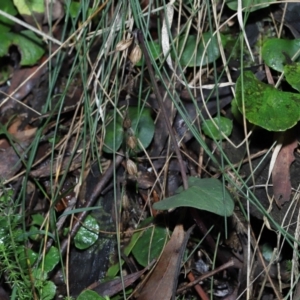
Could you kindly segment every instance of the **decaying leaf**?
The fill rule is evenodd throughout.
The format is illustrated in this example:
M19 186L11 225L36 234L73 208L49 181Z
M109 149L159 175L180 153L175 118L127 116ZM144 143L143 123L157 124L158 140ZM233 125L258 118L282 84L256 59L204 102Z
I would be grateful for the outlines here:
M190 234L193 228L191 228L185 233L182 225L177 225L174 230L170 240L165 247L157 265L146 282L137 298L139 300L168 300L175 297L175 292L177 284L178 274L180 270L181 263L181 259L185 249Z
M290 170L290 166L295 159L294 154L294 150L297 146L297 140L293 131L289 130L283 134L283 144L281 149L277 157L272 173L273 190L276 203L280 208L286 202L290 200L291 191Z

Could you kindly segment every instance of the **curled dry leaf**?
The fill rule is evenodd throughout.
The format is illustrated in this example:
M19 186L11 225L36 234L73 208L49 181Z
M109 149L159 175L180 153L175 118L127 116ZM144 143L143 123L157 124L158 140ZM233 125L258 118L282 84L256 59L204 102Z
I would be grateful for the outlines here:
M126 162L127 171L129 175L136 175L138 171L137 168L136 163L131 160L129 158Z
M292 163L295 159L294 155L294 151L297 146L297 140L295 134L292 130L288 130L282 135L283 139L282 147L277 157L272 173L273 190L276 203L280 208L286 202L290 200L292 185L291 187L290 172L290 167Z
M131 52L129 56L129 58L132 64L135 65L141 60L142 54L141 48L140 48L137 44Z
M14 71L8 93L13 98L11 98L1 106L1 111L4 112L8 109L13 108L16 102L13 100L23 100L41 80L42 76L47 70L46 66L40 68L37 66L32 67L24 68ZM23 85L23 83L26 79L26 81Z
M131 38L126 40L122 40L116 45L116 49L114 50L119 51L123 51L127 49L132 43L133 39Z
M22 166L22 162L24 151L30 144L36 132L37 128L26 127L26 129L22 131L17 131L18 126L19 126L21 121L18 120L9 127L8 132L11 138L14 142L13 146L9 144L9 142L6 138L0 139L0 152L3 158L5 155L5 159L0 160L0 180L7 180L18 172Z

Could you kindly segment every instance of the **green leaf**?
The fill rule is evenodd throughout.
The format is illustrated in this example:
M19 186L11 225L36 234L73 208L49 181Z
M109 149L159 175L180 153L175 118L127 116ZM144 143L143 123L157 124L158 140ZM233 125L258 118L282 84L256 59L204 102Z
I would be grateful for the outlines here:
M46 273L47 271L47 273L53 270L58 263L60 259L60 255L59 251L56 247L52 246L49 250L45 257L44 264L43 268Z
M38 241L41 237L39 233L40 232L38 227L34 226L30 226L28 233L27 233L31 240L32 239L34 241Z
M44 284L40 293L40 299L43 300L50 300L54 299L56 292L56 285L51 281L46 281Z
M292 87L298 91L300 91L300 63L292 63L294 64L289 64L285 66L284 67L284 73L287 81Z
M118 117L117 115L116 123L115 125L113 120L106 126L105 131L106 131L105 135L103 151L107 153L115 153L120 147L123 141L124 137L124 132L122 124L122 120L119 115Z
M68 10L69 15L70 13L71 18L76 18L81 11L82 5L82 3L73 1L72 0L69 6L66 5L65 9ZM92 8L88 8L88 14L86 15L90 16L93 12L93 10ZM66 4L66 0L64 3Z
M20 266L24 269L28 269L28 267L27 263L29 262L30 267L31 266L35 263L37 258L38 258L38 254L31 249L27 248L23 247L25 246L21 246L17 248L17 250Z
M40 214L35 214L30 217L32 218L31 225L36 225L41 226L45 220L45 218Z
M262 57L266 64L271 68L277 71L282 72L283 70L283 66L290 62L291 59L294 55L300 48L300 39L288 40L273 38L274 39L269 39L264 42L262 49Z
M274 1L272 0L241 0L242 6L243 8L247 7L248 8L243 11L245 12L252 12L269 6L271 4L268 4ZM240 0L226 0L226 3L229 8L233 10L237 11L238 7L238 1ZM259 6L254 6L257 5Z
M136 231L132 236L128 245L124 247L123 251L126 256L128 257L132 250L135 246L140 237L143 233L143 231ZM121 261L111 266L108 270L106 274L106 278L115 278L115 277L118 273L120 269L120 265L122 266L124 262L121 258ZM148 217L150 218L145 219L139 226L138 228L142 228L148 226L152 223L154 219L153 217Z
M153 259L158 258L163 249L167 239L168 233L166 229L158 226L154 226L156 227L149 228L144 231L142 236L138 240L132 250L133 255L140 265L146 267Z
M10 32L0 32L0 41L1 39L0 48L0 57L5 56L7 54L8 54L9 47L13 44L12 41L11 37L15 35L14 34Z
M20 64L23 66L32 65L36 63L42 56L45 52L42 46L43 45L42 40L35 35L32 31L28 30L25 30L20 32L20 34L16 34L13 40L13 44L17 45L19 50L21 54L21 60Z
M152 55L155 61L157 59L162 52L161 46L158 42L152 41L148 42L147 43L149 47L150 51L150 52ZM143 61L142 57L141 59L137 64L136 62L136 66L142 66L143 62Z
M176 192L176 194L172 196L154 204L153 208L157 210L167 210L176 208L181 207L191 207L211 212L221 216L228 216L232 215L234 207L234 201L229 193L219 180L212 178L207 178L203 179L195 177L189 177L188 181L189 187L187 190L183 190L183 188L179 188Z
M138 139L139 139L144 148L147 148L151 142L153 137L155 128L153 120L151 116L151 110L146 108L143 108L141 112L137 107L129 107L128 110L128 115L131 121L131 127L133 131L134 136ZM138 149L134 149L139 152L141 149L139 146Z
M97 241L98 237L99 225L96 220L96 219L90 215L85 219L84 224L85 225L81 227L77 233L74 238L75 246L79 249L83 250L88 248L94 244Z
M11 0L1 0L0 9L5 12L13 16L15 16L18 12L13 4ZM0 18L0 33L2 34L5 32L10 31L11 27L14 23L14 22L7 18L1 15ZM2 44L2 39L1 42Z
M210 32L206 32L199 38L195 35L191 35L186 38L185 36L180 37L179 40L177 55L181 55L180 60L181 66L187 67L201 66L201 60L202 62L202 66L204 66L215 61L220 55L218 40L216 35L212 36ZM221 35L222 43L226 42L225 36ZM174 52L171 52L171 56L175 61L175 56ZM208 46L205 51L205 46L209 42ZM203 56L205 56L203 60L202 59Z
M44 13L45 10L44 5L44 1L38 0L13 0L14 3L18 10L21 15L32 15L32 12L40 13Z
M94 291L90 290L86 290L82 292L77 298L77 300L109 300L110 298L106 296L107 297L103 297L99 295L99 294Z
M5 33L0 32L0 41L1 39L0 48L0 56L3 56L7 54L10 46L15 45L17 46L21 54L21 62L20 62L22 66L35 64L42 56L44 54L44 50L41 45L42 45L41 40L37 38L35 34L28 30L24 31L21 31L19 35L11 32L3 32Z
M83 5L79 2L71 1L71 2L69 6L68 11L70 15L72 18L76 18L78 15L78 14L81 10L81 6Z
M213 118L213 120L218 127L217 127L213 124L212 120L207 120L203 123L201 128L205 134L211 138L216 140L220 140L224 138L221 133L221 132L227 136L227 137L231 134L233 127L232 119L231 121L230 119L223 117L215 117L217 118Z
M239 77L236 84L236 99L238 107L241 113L243 113L243 99L244 97L245 113L246 118L249 122L271 131L284 131L294 126L300 118L299 108L300 110L300 95L298 94L287 92L283 92L276 89L272 86L260 82L251 72L248 71L243 73L243 81L241 76Z
M128 117L131 121L131 128L127 130L130 131L132 135L139 139L144 148L147 148L151 142L153 137L155 128L153 120L151 116L151 109L144 108L141 110L136 107L129 107L127 113L128 113ZM123 119L118 115L116 119L116 129L113 122L109 123L106 127L106 135L105 135L103 151L108 153L112 153L118 150L124 140L125 133L123 127ZM137 147L137 149L133 149L137 152L141 151L141 147ZM115 147L113 146L115 141Z

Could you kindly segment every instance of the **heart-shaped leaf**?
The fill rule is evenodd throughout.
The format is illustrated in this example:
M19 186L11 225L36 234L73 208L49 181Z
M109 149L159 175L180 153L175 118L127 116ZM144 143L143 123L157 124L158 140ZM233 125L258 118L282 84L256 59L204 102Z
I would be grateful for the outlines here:
M145 267L155 258L159 257L160 254L166 242L167 237L168 233L166 229L158 226L146 229L136 243L133 249L132 248L132 253L139 264Z
M294 126L300 118L300 95L298 94L287 92L283 92L278 90L272 86L266 84L259 81L251 72L248 71L243 73L243 75L238 78L236 85L236 99L238 108L242 114L243 112L243 98L244 100L245 116L249 122L271 131L284 131Z
M147 42L148 45L151 53L154 59L156 60L162 52L161 46L158 42L154 41L149 41L151 42ZM142 66L143 60L142 58L140 61L136 63L136 66Z
M229 136L232 132L233 126L232 120L229 119L224 117L213 118L213 120L206 120L202 125L202 129L204 133L205 134L211 138L216 140L220 140L224 138L222 134L221 134L222 132L225 136ZM217 127L213 124L215 123L218 127Z
M132 136L136 138L140 141L144 148L147 148L151 142L153 137L155 128L153 120L151 116L151 110L146 108L140 109L136 107L129 107L127 111L128 117L131 122L131 126L128 130ZM123 126L123 121L122 117L118 115L116 119L116 125L112 122L106 126L106 135L104 140L105 146L103 147L103 151L110 153L117 151L120 147L124 139L125 132ZM139 152L142 150L137 143L136 149L135 147L134 152Z
M74 238L75 245L77 249L83 250L88 248L94 244L97 241L98 237L99 225L96 220L95 218L90 215L87 217L84 222L84 226L81 227L77 233Z
M60 259L60 254L57 248L53 246L49 249L49 250L45 257L43 269L45 272L49 272L53 270L54 268L58 263Z
M299 49L300 47L300 39L289 40L274 38L265 41L262 48L262 57L266 64L271 68L277 71L282 72L283 70L283 66L290 62L290 60Z
M202 66L204 66L215 61L215 60L219 58L220 54L218 40L216 35L212 36L210 32L205 32L200 38L195 35L191 35L186 38L185 36L180 37L179 40L177 55L181 54L180 61L181 65L185 67L189 67L200 66L202 60ZM226 42L226 38L223 34L221 37L223 46ZM171 56L175 61L175 56L174 52L171 52ZM207 48L204 47L208 44ZM205 56L203 60L202 59L203 56Z
M41 288L40 297L40 299L45 300L50 300L54 299L56 292L56 288L57 288L55 284L51 281L46 281Z
M189 177L188 181L189 187L186 191L180 188L176 191L176 194L172 196L154 204L153 208L157 210L165 210L172 209L180 207L191 207L211 212L221 216L228 216L232 215L234 207L234 202L231 196L227 190L223 187L222 183L218 180L214 178L207 178L203 179L195 177Z

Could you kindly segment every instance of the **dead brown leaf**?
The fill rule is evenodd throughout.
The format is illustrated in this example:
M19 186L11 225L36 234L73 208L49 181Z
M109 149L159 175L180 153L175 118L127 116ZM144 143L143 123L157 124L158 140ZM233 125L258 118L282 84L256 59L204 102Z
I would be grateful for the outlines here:
M22 158L24 151L30 144L36 132L36 128L32 128L28 127L23 131L17 131L18 125L20 125L20 120L18 120L9 127L8 132L11 136L12 140L14 140L14 145L10 145L6 138L0 139L0 154L2 159L0 161L0 173L1 179L7 180L14 175L19 171L22 165Z
M13 71L12 77L11 84L7 93L12 97L1 106L1 111L3 112L14 107L15 101L13 100L19 100L19 101L23 100L40 81L42 76L47 70L46 66L39 69L37 65L32 67L24 68ZM30 77L24 84L23 85L23 81Z
M125 288L129 286L142 276L141 275L147 271L149 267L147 267L140 271L128 275L123 277L123 282L121 278L116 279L109 281L101 283L97 282L91 285L86 289L90 289L96 292L100 295L112 296L118 293L123 290L123 283L124 283Z
M292 189L290 177L290 167L292 163L295 159L294 155L294 151L297 146L297 140L294 131L288 129L282 136L283 140L282 147L277 157L272 173L273 191L276 203L280 208L286 202L290 200L291 190Z
M142 289L137 298L139 300L168 300L175 297L178 275L180 271L182 255L183 255L186 245L188 239L193 227L191 228L185 233L182 225L177 225L174 230L170 240L165 247L161 256L153 272L148 279Z

